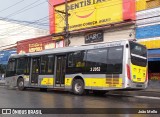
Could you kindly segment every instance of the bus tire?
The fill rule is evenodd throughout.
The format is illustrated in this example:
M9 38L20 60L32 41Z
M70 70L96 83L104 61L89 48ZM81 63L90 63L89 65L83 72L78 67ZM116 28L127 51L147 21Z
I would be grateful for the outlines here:
M79 79L75 79L73 82L73 85L72 90L74 94L79 95L83 95L85 91L84 88L84 84L83 80Z
M25 89L24 84L24 79L23 78L19 78L17 84L19 90L22 91Z

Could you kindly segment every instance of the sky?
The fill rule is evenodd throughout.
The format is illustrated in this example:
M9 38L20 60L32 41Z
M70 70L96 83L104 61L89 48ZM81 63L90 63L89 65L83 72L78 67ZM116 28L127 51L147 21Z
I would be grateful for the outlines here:
M47 0L0 0L1 1L0 6L0 18L5 18L5 20L8 19L12 19L23 21L36 22L34 21L40 20L36 26L36 27L40 26L41 28L48 29L48 23L49 21L47 16L49 15L48 3Z

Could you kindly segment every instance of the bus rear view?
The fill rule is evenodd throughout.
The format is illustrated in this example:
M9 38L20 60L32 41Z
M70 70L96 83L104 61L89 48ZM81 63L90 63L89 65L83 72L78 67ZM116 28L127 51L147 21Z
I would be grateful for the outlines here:
M147 63L147 51L146 47L137 43L130 41L129 44L129 51L130 49L129 60L127 66L127 70L128 84L126 85L130 86L127 88L140 89L145 89L147 86L148 82L148 78Z

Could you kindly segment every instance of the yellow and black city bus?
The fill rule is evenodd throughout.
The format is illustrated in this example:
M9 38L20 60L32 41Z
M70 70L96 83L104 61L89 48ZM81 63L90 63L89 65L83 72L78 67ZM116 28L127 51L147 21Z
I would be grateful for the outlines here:
M80 46L68 47L53 49L45 50L41 52L29 53L17 55L12 55L9 60L7 67L6 74L6 85L13 86L17 86L19 90L23 90L29 87L35 88L39 88L44 91L50 88L62 89L71 91L75 94L80 95L84 94L85 91L91 90L97 94L103 94L110 90L133 90L146 89L148 81L147 70L147 51L146 47L135 42L126 40L124 41L118 41L105 43L95 44Z

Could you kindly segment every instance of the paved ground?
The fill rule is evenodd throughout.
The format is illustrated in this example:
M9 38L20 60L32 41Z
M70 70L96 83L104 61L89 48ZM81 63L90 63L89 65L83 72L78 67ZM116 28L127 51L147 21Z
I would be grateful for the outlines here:
M70 92L55 91L41 92L38 90L28 89L25 91L20 91L16 89L7 89L1 86L0 91L0 107L3 108L54 108L80 108L84 109L85 107L86 111L89 108L113 108L114 111L117 112L117 108L121 109L122 108L160 108L160 95L151 96L135 95L130 95L130 96L125 94L111 93L106 94L106 96L95 96L92 94L84 96L78 96L68 93ZM73 117L81 116L79 117L88 116L95 117L100 116L104 116L104 117L108 116L112 116L114 115L109 114L105 115L103 114L99 115L95 114L90 114L86 115L82 114L75 115L65 114L60 115L55 113L54 116L60 116L68 117L75 116ZM121 115L117 114L119 115L115 115L113 116L127 117L133 116L134 117L135 115ZM97 109L93 110L93 113L97 113L101 110L100 109ZM137 116L135 117L143 116L141 117L152 116L150 115L146 115L142 114L144 115L136 115ZM53 115L41 115L44 116L53 116ZM0 115L0 117L7 116L5 115ZM34 116L40 117L40 115L36 115ZM19 115L15 115L13 116L17 117ZM153 117L159 115L152 115ZM28 116L30 115L24 115L23 116ZM30 116L30 117L31 117L34 115Z

